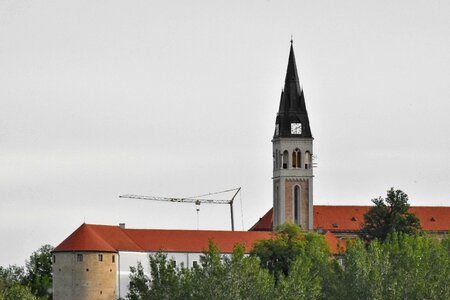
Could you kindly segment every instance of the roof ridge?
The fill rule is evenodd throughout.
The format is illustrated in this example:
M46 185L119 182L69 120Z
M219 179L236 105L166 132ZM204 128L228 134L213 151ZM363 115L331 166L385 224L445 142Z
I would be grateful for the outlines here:
M186 229L167 229L149 228L124 228L126 229L121 229L125 231L130 230L138 230L157 231L170 231L193 232L215 232L219 233L221 232L228 233L232 232L237 233L246 233L249 231L243 230L237 230L233 231L227 230L206 230Z
M122 233L128 237L128 239L138 248L142 250L140 251L146 251L140 246L142 245L139 245L135 239L129 235L127 231L132 229L127 228L123 228L119 226L117 226Z

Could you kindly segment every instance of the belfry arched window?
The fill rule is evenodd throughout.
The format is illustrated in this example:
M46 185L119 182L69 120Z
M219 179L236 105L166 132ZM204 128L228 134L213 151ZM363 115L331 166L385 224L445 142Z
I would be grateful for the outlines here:
M283 153L283 163L282 165L283 169L287 169L289 165L289 154L287 150L286 149Z
M305 169L310 169L311 167L311 155L309 151L306 151L305 154Z
M282 167L282 159L283 159L281 151L278 151L278 164L277 169L281 169Z
M295 168L301 168L301 153L299 149L297 148L293 151L292 156L292 167Z
M294 223L296 224L300 224L300 188L297 184L294 188Z
M278 151L277 149L273 155L273 169L276 170L278 166Z

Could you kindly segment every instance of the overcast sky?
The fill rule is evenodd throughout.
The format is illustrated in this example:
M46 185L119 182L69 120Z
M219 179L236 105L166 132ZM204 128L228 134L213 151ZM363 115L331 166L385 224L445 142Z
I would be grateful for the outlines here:
M450 1L442 1L101 1L45 1L1 0L0 6L0 238L2 242L0 265L21 264L34 250L46 243L56 246L82 223L115 224L125 222L127 227L196 229L197 223L194 205L118 199L120 193L183 197L242 186L242 192L236 204L236 228L246 230L272 206L272 134L288 60L289 42L292 33L300 80L305 92L318 166L315 170L314 199L316 204L349 205L369 205L371 199L383 195L392 186L407 191L412 205L450 205L450 117ZM201 205L199 228L228 230L230 226L229 207Z

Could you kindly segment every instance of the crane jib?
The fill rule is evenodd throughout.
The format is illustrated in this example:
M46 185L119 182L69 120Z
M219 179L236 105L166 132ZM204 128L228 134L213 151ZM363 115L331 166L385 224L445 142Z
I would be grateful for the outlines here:
M232 231L234 231L234 223L233 202L237 194L240 192L241 188L240 188L226 190L224 191L211 193L192 197L183 198L163 197L136 195L126 194L128 195L120 195L119 198L137 199L144 200L163 201L181 203L193 203L199 205L203 203L210 204L230 204L231 222ZM205 199L200 197L204 197L223 193L235 191L234 195L232 196L231 200Z

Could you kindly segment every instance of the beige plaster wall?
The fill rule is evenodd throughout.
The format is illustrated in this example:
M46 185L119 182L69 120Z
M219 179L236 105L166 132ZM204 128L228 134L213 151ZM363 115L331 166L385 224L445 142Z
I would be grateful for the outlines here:
M54 253L53 274L53 299L57 300L108 299L115 299L116 295L116 283L117 265L118 257L117 253L91 252L61 252ZM83 261L81 262L76 259L78 254L83 254ZM99 254L103 254L103 261L99 261ZM115 260L113 263L113 255Z

